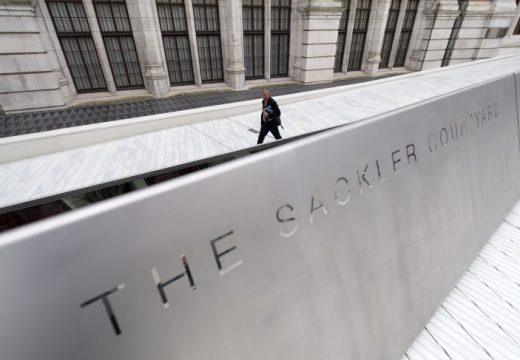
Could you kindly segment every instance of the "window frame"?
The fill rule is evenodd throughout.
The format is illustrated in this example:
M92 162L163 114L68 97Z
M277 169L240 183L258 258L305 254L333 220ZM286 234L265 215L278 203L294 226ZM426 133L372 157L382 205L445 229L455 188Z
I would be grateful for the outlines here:
M271 12L271 31L270 38L271 36L270 57L270 78L289 77L290 44L291 36L290 30L291 24L291 16L292 0L277 0L272 0L270 12ZM273 52L273 44L275 43L272 38L278 38L278 44L280 43L280 39L287 37L286 52L286 57L282 60L282 52L278 51L277 53ZM282 17L281 19L282 10L287 10L288 14L286 25L287 23L286 29L282 29ZM277 12L278 25L274 28L273 24L273 10ZM273 71L273 54L276 54L277 66L276 72ZM279 5L273 6L275 1L281 4L282 1L287 1L288 5ZM286 71L282 71L282 67L287 69Z
M207 3L212 0L197 0L192 3L194 13L195 31L197 42L197 50L199 57L199 67L201 75L201 79L202 83L217 83L225 81L224 80L223 51L222 45L220 19L220 16L218 0L214 0L215 4ZM210 66L209 68L211 75L209 79L204 79L201 63L201 39L207 39L208 45L211 38L217 38L219 47L220 57L218 64L221 69ZM204 9L204 13L205 29L209 28L208 8L213 6L216 10L217 20L217 30L197 30L197 22L195 16L196 11L195 10L196 7L200 7ZM210 54L209 58L211 62L217 57L212 51L213 47L209 46L207 48ZM217 76L220 70L221 76ZM196 3L196 1L200 1L202 3ZM217 71L217 75L213 74Z
M262 5L255 5L255 0L243 0L242 5L242 10L245 8L251 9L251 15L249 19L250 23L254 25L252 30L245 28L245 18L244 11L242 11L243 33L244 42L243 43L244 67L246 68L245 77L246 80L260 79L265 78L265 23L265 4L264 0L259 0ZM250 37L253 41L252 50L252 71L253 75L247 75L248 71L246 59L246 37ZM256 63L257 56L256 55L256 50L254 42L255 37L261 37L262 41L260 52L261 53L260 60L260 64ZM255 9L260 9L261 19L260 18L261 29L259 30L255 29ZM258 68L258 64L261 70L261 73L257 75L254 71ZM250 1L251 5L245 3Z
M400 13L401 1L403 0L391 0L391 2L388 14L387 21L384 34L383 42L381 48L381 60L379 64L379 69L388 68L390 61L390 56L392 51L392 47L397 29L397 25Z
M366 44L371 12L372 12L372 0L359 0L356 10L352 35L352 39L349 56L349 61L347 71L358 71L362 69L363 59ZM361 7L367 3L368 3L368 7ZM362 38L362 41L357 41L357 38ZM352 47L356 44L356 48ZM366 13L366 19L364 16ZM362 27L359 25L365 25Z
M105 50L114 81L117 90L124 90L141 89L145 88L143 75L136 44L133 35L133 31L128 10L127 5L125 0L92 0L93 5L98 23L100 32L105 48ZM116 73L108 50L109 46L107 44L109 37L116 40L120 50L120 54L123 60L122 63L126 72L119 75L125 75L129 85L118 85L117 83L119 79L116 79ZM132 43L136 59L136 63L139 70L138 73L134 73L133 75L138 75L141 84L130 85L131 83L129 69L127 62L125 60L123 53L123 45L120 40L123 38L130 38ZM103 30L100 21L100 15L99 10L96 4L105 4L109 5L110 13L116 30L112 31L107 31ZM129 30L123 31L117 29L117 25L114 14L113 4L124 4L124 9L129 26Z
M97 92L104 92L108 91L107 83L101 62L100 63L99 55L92 36L92 33L88 19L82 0L69 0L65 1L61 0L45 0L46 6L63 54L77 94ZM84 70L88 77L86 77L90 86L89 88L80 89L80 86L78 82L80 77L75 76L73 69L73 66L77 66L77 64L72 64L69 53L65 51L64 40L69 40L67 39L74 40L80 50L79 54L80 54ZM93 87L92 78L99 76L99 75L92 74L87 65L88 63L85 58L85 53L81 49L79 39L90 39L94 45L94 51L100 72L100 80L102 80L104 87ZM58 26L50 3L64 4L66 11L69 20L73 31L60 31ZM80 4L83 10L84 18L88 28L88 31L78 31L76 22L72 21L73 18L69 8L68 3L73 3Z
M163 46L165 53L166 61L169 77L170 85L174 86L191 85L195 84L195 78L193 66L193 57L191 51L191 43L189 35L188 23L186 13L186 8L185 0L157 0L156 5L158 14L159 24ZM188 45L187 52L190 64L188 80L182 79L183 75L182 76L183 71L181 61L181 53L177 45L180 38L186 40ZM172 30L164 30L162 24L160 15L160 6L168 9L168 13L172 16L168 18L172 23ZM179 6L182 10L182 14L184 26L184 30L176 28L174 18L173 6ZM169 60L167 49L172 49L176 54L178 61L174 61L174 59ZM166 47L166 39L173 42L176 45L173 47ZM177 72L181 78L181 81L174 81L175 77L175 72ZM175 68L176 69L171 69L170 62Z
M343 63L345 55L347 35L348 31L348 23L350 12L351 0L342 0L342 8L344 5L345 9L340 20L338 32L338 36L336 46L336 51L334 67L334 72L342 72L343 67ZM342 38L342 40L339 39Z

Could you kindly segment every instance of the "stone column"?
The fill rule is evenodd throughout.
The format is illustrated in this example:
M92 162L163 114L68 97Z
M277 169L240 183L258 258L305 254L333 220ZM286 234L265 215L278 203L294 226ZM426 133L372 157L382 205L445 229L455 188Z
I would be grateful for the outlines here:
M219 10L221 34L223 53L224 75L225 80L228 86L234 89L242 89L245 84L245 73L243 47L242 3L242 0L219 0Z
M164 51L160 29L156 17L155 4L155 0L127 0L127 6L140 63L143 73L143 77L146 89L155 96L159 97L166 96L170 90L170 86L167 68L162 55Z
M520 6L517 6L516 12L514 17L510 24L507 34L504 38L501 45L501 49L499 51L499 55L514 54L518 54L520 47L520 35L513 34L516 26L520 20Z
M188 33L193 66L195 84L200 87L202 84L200 66L197 43L196 32L194 20L194 15L192 3L192 0L185 0L185 7L187 22Z
M264 69L265 79L270 80L270 67L271 61L270 63L271 45L271 0L265 0L264 3L265 8L264 9L264 65Z
M102 37L96 15L92 0L83 0L83 3L87 17L88 22L90 27L92 36L96 49L100 63L106 83L108 91L113 94L117 91L114 79L111 70L109 61Z
M304 83L323 82L332 81L339 22L342 14L342 6L340 1L316 0L309 0L308 6L302 10L303 35L302 54L300 81Z
M507 37L509 37L513 36L513 33L516 26L520 20L520 5L517 5L516 11L514 16L511 22L507 33Z
M362 70L367 74L371 76L376 75L378 70L381 59L381 49L384 37L384 36L388 13L390 6L391 0L380 0L376 2L376 7L371 12L368 27L368 36L363 57L367 60L362 62Z
M350 7L349 16L347 26L347 31L345 44L343 60L342 67L342 72L345 73L347 72L349 59L350 55L350 50L352 41L352 37L355 19L356 10L358 2L357 0L351 0Z
M397 51L399 40L401 33L402 26L404 21L405 13L406 15L407 0L402 0L399 11L398 19L396 25L396 29L393 40L388 64L388 69L393 69L394 62ZM417 13L416 18L416 24L420 22L418 21L419 13Z
M433 0L428 0L423 11L424 16L419 30L423 34L422 39L417 45L417 49L414 50L410 61L410 67L415 70L423 70L440 67L450 36L455 20L459 13L459 6L457 0L441 0L437 2L433 2Z
M36 9L36 18L40 32L43 46L46 51L48 56L49 64L52 68L54 73L57 77L61 92L66 104L68 104L74 99L76 92L66 61L62 52L61 47L54 28L44 0L39 0Z
M471 59L483 59L497 56L501 46L507 33L511 22L514 18L517 5L511 0L501 0L493 1L482 0L478 1L470 1L466 13L463 24L462 35L466 35L468 32L467 26L474 29L471 35L478 40L477 44L474 51L469 50L475 45L468 39L456 42L457 50L455 50L450 64L454 64L460 62L465 62L468 55L472 55Z
M289 77L299 82L301 78L302 58L303 36L303 29L302 10L306 8L306 0L293 0L291 3L290 44L290 50L289 65Z

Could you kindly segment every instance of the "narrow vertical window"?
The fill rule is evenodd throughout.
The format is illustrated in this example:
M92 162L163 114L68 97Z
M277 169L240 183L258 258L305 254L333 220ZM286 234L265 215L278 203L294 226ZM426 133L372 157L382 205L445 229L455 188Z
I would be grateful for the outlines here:
M342 7L345 9L340 20L338 34L338 38L337 43L335 60L334 69L335 72L339 72L342 70L342 66L344 58L344 54L346 38L348 24L348 20L350 11L350 0L342 0Z
M469 0L458 0L459 8L459 14L455 20L450 36L444 55L441 65L441 67L448 66L451 60L452 55L455 43L458 37L459 32L464 18L467 6L468 6Z
M288 76L289 64L290 24L290 16L291 4L290 0L272 0L271 13L271 66L270 73L272 77L281 77Z
M193 0L193 7L199 59L202 82L216 82L223 81L223 72L220 31L219 21L218 4L217 0Z
M245 79L256 79L264 77L264 0L243 0L243 6L242 10L243 18L244 40L244 63L246 70Z
M162 36L169 75L171 85L193 84L194 80L193 67L188 32L185 9L184 0L156 0L159 20Z
M98 56L87 19L83 4L79 1L69 2L48 0L47 6L58 37L59 41L76 89L78 93L101 91L107 91L106 84Z
M123 89L142 88L144 85L134 40L126 5L125 0L94 0L93 2L99 25L105 46L117 90Z
M513 31L513 35L520 35L520 19L518 19L518 21ZM519 0L516 0L517 7L519 6L520 2Z
M395 59L394 63L394 67L402 67L404 66L413 28L417 10L419 0L408 0L404 19L399 40Z
M364 51L371 7L371 0L359 0L356 12L349 58L348 70L360 70Z
M401 5L401 0L392 0L387 20L383 42L381 52L381 60L379 68L388 68L389 60L396 29L397 22L399 14L399 10Z

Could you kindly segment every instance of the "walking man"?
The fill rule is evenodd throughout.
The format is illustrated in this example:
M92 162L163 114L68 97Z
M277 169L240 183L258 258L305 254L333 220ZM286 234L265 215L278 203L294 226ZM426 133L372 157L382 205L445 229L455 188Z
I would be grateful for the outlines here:
M267 133L270 131L277 140L282 138L279 132L278 127L281 123L280 118L281 113L279 108L276 102L270 95L270 91L267 89L262 89L262 99L261 127L258 139L257 144L262 144Z

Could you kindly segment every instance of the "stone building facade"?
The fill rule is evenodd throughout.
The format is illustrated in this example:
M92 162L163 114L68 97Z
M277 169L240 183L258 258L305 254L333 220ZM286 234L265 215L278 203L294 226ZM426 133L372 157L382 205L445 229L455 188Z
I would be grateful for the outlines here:
M372 76L397 69L422 70L496 56L506 42L512 50L520 48L515 39L520 35L518 0L206 0L0 0L0 112L13 112L65 107L78 99L120 98L124 96L147 96L162 97L203 88L225 87L236 90L282 81L294 81L304 83L327 82L339 78L358 74Z

